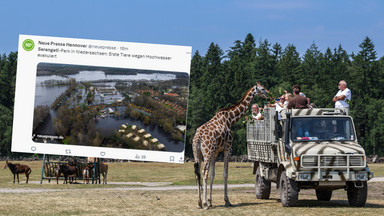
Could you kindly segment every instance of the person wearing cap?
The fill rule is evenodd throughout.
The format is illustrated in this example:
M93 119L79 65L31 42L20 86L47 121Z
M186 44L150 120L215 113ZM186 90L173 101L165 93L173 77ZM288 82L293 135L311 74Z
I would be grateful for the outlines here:
M333 99L333 102L335 102L335 107L336 109L340 109L348 115L349 115L349 105L346 100L350 101L351 99L351 93L350 89L347 88L347 84L346 81L342 80L341 79L338 86L339 90Z

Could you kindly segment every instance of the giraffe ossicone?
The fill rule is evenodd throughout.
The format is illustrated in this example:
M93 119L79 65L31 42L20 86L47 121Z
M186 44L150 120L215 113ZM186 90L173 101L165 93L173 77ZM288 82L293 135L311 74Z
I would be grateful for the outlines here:
M228 191L227 184L229 159L231 155L233 136L230 127L234 124L245 114L254 96L258 96L263 98L267 98L269 92L259 83L259 82L247 91L238 103L230 107L218 110L214 116L209 121L197 128L196 133L193 139L193 151L195 162L194 167L198 185L198 207L200 208L209 209L212 205L212 187L215 174L215 166L216 158L219 152L224 152L224 194L225 206L231 206L228 197ZM207 202L207 183L209 171L210 171L210 183L209 198ZM203 187L201 184L201 166L202 162L204 163L203 168ZM201 197L203 190L203 200Z

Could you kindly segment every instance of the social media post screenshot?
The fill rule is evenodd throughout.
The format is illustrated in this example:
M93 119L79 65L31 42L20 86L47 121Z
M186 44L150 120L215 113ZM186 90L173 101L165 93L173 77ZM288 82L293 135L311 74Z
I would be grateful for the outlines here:
M191 51L191 47L181 46L107 41L24 35L19 35L19 56L17 68L14 119L12 143L12 151L19 152L109 158L145 161L184 163L185 137Z

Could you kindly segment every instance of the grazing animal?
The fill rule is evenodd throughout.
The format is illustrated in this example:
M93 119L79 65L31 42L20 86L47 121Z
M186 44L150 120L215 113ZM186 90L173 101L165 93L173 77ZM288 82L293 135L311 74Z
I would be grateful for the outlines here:
M263 98L268 98L268 91L263 88L258 82L257 85L249 89L238 103L231 107L218 110L214 116L214 117L204 124L197 128L196 133L193 139L193 151L195 162L194 166L196 179L198 184L198 207L200 208L209 209L212 205L212 186L215 174L215 166L216 158L219 152L224 151L224 194L225 206L231 206L227 193L228 193L227 184L229 159L231 155L233 135L230 129L246 112L254 96L259 96ZM203 201L201 197L201 169L202 157L204 162L203 169L203 189ZM207 181L209 172L211 167L212 167L210 174L210 192L208 202L207 201Z
M74 178L75 178L78 171L77 167L76 166L72 166L65 164L60 164L59 167L56 177L57 181L57 185L58 183L58 179L62 173L64 175L65 179L63 183L63 184L67 184L68 182L68 177L72 177L72 183Z
M89 184L90 170L88 166L84 167L82 170L83 180L83 184Z
M83 181L84 185L85 183L89 184L89 179L92 174L94 166L93 164L89 164L87 165L82 169Z
M25 173L27 180L26 178L26 183L28 183L30 173L32 172L30 167L27 165L23 165L18 163L14 164L10 162L9 163L7 159L4 169L8 168L10 169L14 176L13 184L14 182L15 184L15 178L17 174L17 179L19 184L19 173Z
M103 184L107 184L107 180L108 168L108 164L103 162L100 162L99 165L99 173L103 175ZM88 163L92 163L96 160L95 159L94 157L88 157Z
M101 163L100 164L100 172L103 176L103 184L107 184L107 180L108 168L108 164L103 162Z

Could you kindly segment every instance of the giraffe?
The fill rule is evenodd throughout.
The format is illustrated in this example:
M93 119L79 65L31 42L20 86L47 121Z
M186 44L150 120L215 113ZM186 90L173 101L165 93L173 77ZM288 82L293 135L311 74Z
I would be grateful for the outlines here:
M209 209L212 205L212 187L215 174L215 164L218 153L224 151L224 198L226 207L231 206L227 195L228 191L227 187L228 169L229 160L232 150L232 144L233 136L230 127L244 115L248 108L252 100L255 95L265 98L267 98L268 91L258 82L256 86L250 88L239 102L231 107L218 110L213 118L204 124L197 128L196 133L193 139L193 151L195 162L194 167L198 185L198 207L200 208ZM210 168L211 168L210 177L210 187L208 203L207 202L207 181ZM202 158L204 159L203 174L203 189L201 185L201 166ZM203 202L201 198L201 190L203 190Z

